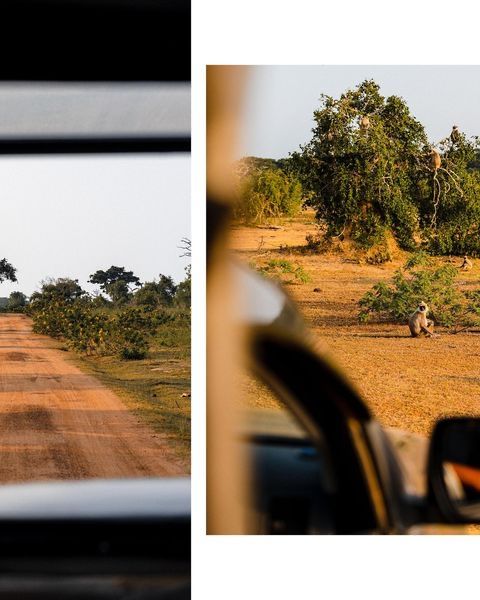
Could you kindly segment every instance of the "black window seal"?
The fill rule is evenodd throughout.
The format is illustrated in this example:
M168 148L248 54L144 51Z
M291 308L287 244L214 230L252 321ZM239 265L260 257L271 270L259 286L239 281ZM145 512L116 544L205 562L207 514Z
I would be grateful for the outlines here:
M189 153L191 148L191 140L189 136L181 136L135 137L131 136L123 137L78 137L72 136L70 137L48 138L0 138L0 155L33 155L56 154L64 155L69 154L100 154L133 153Z

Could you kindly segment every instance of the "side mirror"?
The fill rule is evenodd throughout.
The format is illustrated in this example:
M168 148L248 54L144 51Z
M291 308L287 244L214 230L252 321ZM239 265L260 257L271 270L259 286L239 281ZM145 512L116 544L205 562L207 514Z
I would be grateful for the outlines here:
M432 435L428 467L428 482L430 503L435 503L443 517L453 523L480 523L480 418L470 418L466 417L441 420L437 423Z

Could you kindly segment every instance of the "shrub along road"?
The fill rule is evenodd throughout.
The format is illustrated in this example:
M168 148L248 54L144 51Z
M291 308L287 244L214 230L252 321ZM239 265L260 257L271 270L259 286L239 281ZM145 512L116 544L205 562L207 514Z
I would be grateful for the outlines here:
M170 449L166 438L138 422L119 397L105 387L95 378L82 372L66 358L65 353L53 347L51 338L32 333L30 319L22 315L5 314L0 316L0 482L4 483L17 481L103 477L123 477L176 475L184 472L182 465Z

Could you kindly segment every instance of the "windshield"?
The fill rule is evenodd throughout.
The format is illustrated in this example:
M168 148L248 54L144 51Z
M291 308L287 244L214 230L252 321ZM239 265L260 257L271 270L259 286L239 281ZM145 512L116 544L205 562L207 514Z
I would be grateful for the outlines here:
M0 159L3 228L0 263L0 483L70 479L167 476L189 474L190 454L190 154L151 151L147 154L4 155ZM185 84L67 84L3 84L0 88L0 140L44 140L94 137L104 139L147 137L158 139L189 136L189 86Z

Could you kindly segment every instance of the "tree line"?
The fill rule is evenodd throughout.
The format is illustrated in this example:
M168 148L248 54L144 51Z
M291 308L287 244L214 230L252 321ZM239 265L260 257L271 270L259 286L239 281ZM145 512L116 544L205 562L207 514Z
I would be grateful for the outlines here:
M282 160L246 157L234 165L239 199L234 216L246 222L259 223L281 215L294 215L304 206L313 207L325 240L349 239L363 249L385 245L389 237L395 239L399 247L408 250L422 249L432 254L463 254L480 255L480 147L478 137L469 138L454 124L444 139L433 145L429 140L424 127L411 113L406 101L398 96L383 96L377 83L372 80L366 80L353 89L348 90L338 98L322 94L319 107L313 114L312 138Z
M41 282L41 290L32 293L30 297L19 291L12 292L8 300L7 309L13 310L24 308L28 305L46 299L59 299L68 302L81 298L88 299L98 306L120 306L128 304L147 307L167 307L171 306L184 307L190 307L191 299L191 278L190 265L186 269L186 276L180 283L176 284L172 277L160 274L158 279L141 283L139 278L125 268L111 265L107 270L98 270L89 277L89 283L98 284L103 294L90 294L79 285L78 279L64 278L49 278ZM16 269L4 259L0 263L0 283L7 280L17 282Z
M40 290L33 293L29 298L21 292L16 291L9 295L6 311L23 312L32 317L34 331L65 341L74 350L88 354L117 355L125 359L138 359L146 357L151 340L169 324L179 328L189 328L191 303L191 267L187 265L185 278L177 284L170 276L160 274L158 279L142 283L134 273L122 267L112 266L105 270L100 269L90 275L89 282L98 285L102 292L91 294L84 290L76 279L66 278L51 278L42 282ZM0 263L0 283L6 280L17 281L16 269L4 258ZM186 255L189 255L189 242Z

